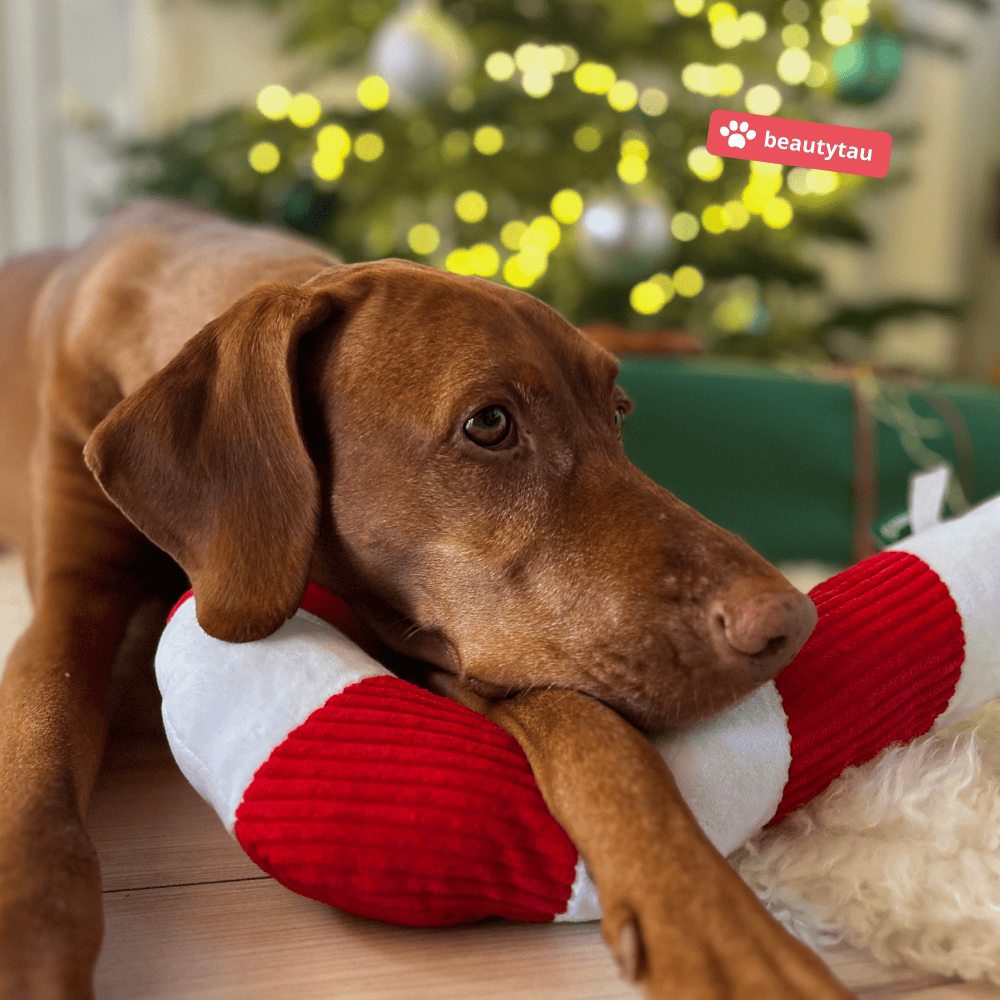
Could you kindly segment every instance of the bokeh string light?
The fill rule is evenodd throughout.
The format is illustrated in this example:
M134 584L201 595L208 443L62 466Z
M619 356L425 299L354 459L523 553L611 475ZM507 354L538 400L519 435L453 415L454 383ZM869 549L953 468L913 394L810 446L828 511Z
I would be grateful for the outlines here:
M483 70L493 82L518 84L528 96L539 100L551 94L558 74L569 74L578 92L604 98L611 109L623 115L637 109L651 119L663 115L670 105L666 90L654 86L640 87L603 62L583 60L572 46L524 42L512 52L497 50L484 57ZM447 250L442 265L455 273L501 278L517 288L529 288L549 270L549 258L562 241L562 225L572 226L582 218L586 200L576 189L565 188L551 196L550 215L504 221L496 234L499 246L512 252L502 266L498 247L486 241ZM771 229L787 228L795 215L790 201L778 195L783 183L782 169L776 165L752 163L749 178L739 197L707 204L698 212L680 210L670 216L669 231L679 246L694 241L702 232L712 236L743 230L755 214ZM315 177L331 184L343 175L347 158L353 154L360 163L373 163L387 150L382 134L365 130L353 138L341 124L331 123L319 128L311 163ZM724 0L706 6L699 0L676 0L676 11L688 18L704 13L715 45L725 50L766 37L767 19L755 10L741 12ZM775 66L778 79L785 84L817 83L817 64L807 51L812 36L803 23L811 13L805 0L786 0L780 38L785 47ZM705 281L699 269L682 264L672 278L661 271L632 287L628 300L634 311L643 315L656 314L677 295L692 298L702 291ZM323 114L319 100L309 93L294 94L277 83L261 89L256 107L270 121L288 120L302 129L315 125ZM744 73L732 61L711 65L695 62L681 68L681 82L689 92L709 97L732 97L744 90ZM503 130L495 124L481 124L471 132L453 128L440 140L442 158L459 163L473 150L485 157L496 157L509 144ZM821 31L827 42L843 46L869 15L865 0L829 0L823 5ZM629 188L647 181L652 150L644 136L625 134L620 141L616 175ZM836 175L796 168L789 177L789 191L800 197L822 197L836 190ZM405 244L416 256L431 257L444 245L440 226L424 221L408 227ZM479 190L467 189L454 198L454 217L467 226L481 225L489 213L489 201ZM723 176L724 161L697 144L686 153L687 168L700 182L711 183ZM374 73L360 80L356 93L359 104L370 113L385 108L392 98L388 82ZM782 93L771 84L758 83L746 89L743 102L751 113L773 115L783 104ZM260 174L274 172L282 160L278 146L266 140L255 144L248 155L252 168ZM597 152L605 138L596 124L583 124L573 132L573 145L583 153ZM469 108L475 99L466 88L457 102L453 91L448 100Z
M335 5L326 12L355 47L340 63L359 68L350 86L316 73L314 87L273 82L260 90L252 107L209 129L192 125L183 154L208 164L213 176L192 182L192 199L210 204L215 188L225 193L224 209L294 226L331 245L347 259L400 255L451 271L527 288L580 320L596 309L630 323L646 318L762 337L773 318L764 306L767 280L754 289L734 283L762 252L774 281L803 272L787 249L819 220L834 216L849 229L845 205L857 189L831 172L728 160L706 152L704 124L713 108L795 117L850 85L859 99L892 82L890 38L864 0L668 0L576 5L570 18L532 0L531 31L520 36L477 5L434 2L433 37L402 10L382 18L371 4ZM669 20L677 45L664 53L649 43Z

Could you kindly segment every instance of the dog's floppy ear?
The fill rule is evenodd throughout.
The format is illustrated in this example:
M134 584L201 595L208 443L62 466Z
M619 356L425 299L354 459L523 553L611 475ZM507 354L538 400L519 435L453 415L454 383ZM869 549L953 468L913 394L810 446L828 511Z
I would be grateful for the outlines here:
M187 573L194 588L199 622L208 634L227 641L248 641L269 635L294 613L305 589L319 518L319 480L301 433L296 371L297 352L302 336L334 318L341 307L329 289L269 283L257 287L195 335L165 367L114 408L92 433L85 449L86 462L110 498L141 531L176 560Z

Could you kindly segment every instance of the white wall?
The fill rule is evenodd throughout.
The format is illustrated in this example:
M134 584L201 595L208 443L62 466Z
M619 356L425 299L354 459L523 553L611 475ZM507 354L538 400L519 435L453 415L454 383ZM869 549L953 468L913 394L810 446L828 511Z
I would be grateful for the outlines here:
M192 116L254 95L264 83L284 78L295 68L278 54L280 26L251 6L230 8L186 0L0 0L0 256L53 244L80 242L97 221L91 204L113 188L116 168L92 137L94 131L117 136L156 131Z
M0 7L0 39L3 74L0 83L0 197L0 253L37 246L58 240L63 235L65 188L58 135L59 128L54 119L58 65L58 22L51 0L2 0Z
M965 105L966 139L963 160L965 167L967 196L964 206L963 245L963 290L969 295L971 310L959 349L960 370L979 377L989 377L994 384L1000 384L1000 5L994 0L994 12L980 25L970 49L967 101Z
M143 15L137 42L143 67L143 92L141 96L144 128L154 132L176 125L194 116L210 113L221 107L252 99L263 86L279 81L291 86L305 64L301 59L293 60L281 53L282 24L275 18L263 16L255 5L218 5L198 0L141 0Z
M969 11L964 5L936 0L907 0L902 7L904 19L926 31L961 44L967 53L963 62L915 47L908 50L905 70L893 95L876 107L873 115L883 123L915 122L921 126L923 137L898 158L913 171L913 182L884 197L875 199L864 210L877 247L857 283L879 297L901 295L970 299L973 311L964 326L933 318L902 322L884 327L876 347L876 358L891 362L903 356L923 356L927 370L945 373L958 370L981 378L1000 358L1000 244L983 230L1000 165L1000 9L985 17Z
M4 134L0 151L0 252L4 253L81 239L90 231L94 218L89 206L92 197L106 193L113 180L113 166L81 129L84 124L102 122L119 134L134 129L140 117L136 83L142 71L134 59L133 33L137 4L134 0L0 0L0 89L0 131Z

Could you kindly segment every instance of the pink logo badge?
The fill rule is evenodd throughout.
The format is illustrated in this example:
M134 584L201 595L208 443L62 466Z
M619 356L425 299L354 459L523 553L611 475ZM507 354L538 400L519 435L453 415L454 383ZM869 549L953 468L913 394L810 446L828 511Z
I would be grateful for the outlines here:
M888 170L892 141L891 136L885 132L718 110L711 114L706 148L714 155L884 178Z

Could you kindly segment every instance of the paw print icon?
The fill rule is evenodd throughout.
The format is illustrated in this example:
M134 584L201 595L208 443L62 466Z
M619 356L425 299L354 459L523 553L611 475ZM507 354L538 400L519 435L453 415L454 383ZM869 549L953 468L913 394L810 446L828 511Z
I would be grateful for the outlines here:
M738 124L734 119L729 124L728 129L724 124L720 129L720 133L724 138L728 136L728 145L731 147L737 147L741 148L746 145L746 141L754 139L756 134L754 130L748 130L748 123L744 121Z

